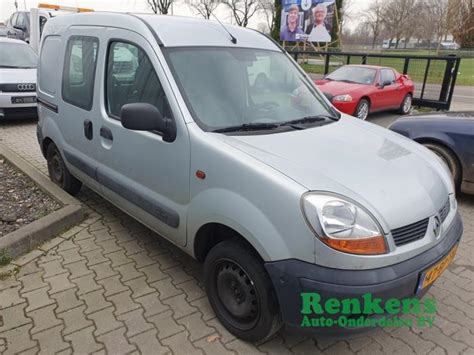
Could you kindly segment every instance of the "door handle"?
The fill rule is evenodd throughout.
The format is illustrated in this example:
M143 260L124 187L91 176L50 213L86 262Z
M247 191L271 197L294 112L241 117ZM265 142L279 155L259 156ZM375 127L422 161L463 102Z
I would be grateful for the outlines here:
M104 127L104 126L100 128L100 136L106 139L113 141L113 135L111 130L107 127Z
M84 122L84 133L85 137L89 140L92 140L93 136L93 125L91 121L87 119Z

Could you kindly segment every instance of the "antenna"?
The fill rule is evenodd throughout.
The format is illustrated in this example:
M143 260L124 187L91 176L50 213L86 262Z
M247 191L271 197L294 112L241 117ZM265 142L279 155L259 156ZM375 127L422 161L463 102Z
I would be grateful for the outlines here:
M211 14L224 29L229 35L231 38L231 42L234 44L238 43L237 42L237 40L227 29L215 15L211 12Z

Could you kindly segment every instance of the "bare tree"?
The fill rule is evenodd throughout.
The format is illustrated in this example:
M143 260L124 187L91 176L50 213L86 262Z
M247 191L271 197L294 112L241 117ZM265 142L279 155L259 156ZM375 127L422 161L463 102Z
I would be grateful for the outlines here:
M250 19L261 9L261 4L259 0L222 0L222 3L226 5L230 9L232 16L236 22L236 24L240 26L247 27Z
M266 33L271 33L274 31L275 27L276 11L275 1L273 0L261 0L260 7L261 5L261 12L263 13L265 20L267 28L263 31L260 31Z
M210 18L212 14L216 9L219 6L220 2L219 0L186 0L190 7L196 11L196 13L206 19L210 19Z
M155 14L159 13L164 15L168 14L171 7L175 0L147 0L147 2L149 6Z
M371 6L369 10L364 14L362 16L365 25L369 27L371 32L372 40L372 48L374 48L377 41L381 33L383 27L384 21L384 5L385 3L380 0L376 0Z
M425 25L428 33L431 33L431 37L435 37L438 44L438 50L439 50L441 41L447 34L449 30L448 23L448 0L425 0L424 6L426 10L426 18L424 19Z
M449 29L458 43L463 47L474 47L474 8L472 0L449 0L448 7L448 17Z
M342 33L347 31L350 32L350 31L347 27L347 23L352 21L356 19L358 15L356 8L357 7L356 0L344 0L343 3L342 9L340 11L341 15L340 22L340 32Z
M383 11L384 25L391 38L389 39L395 39L395 48L398 48L399 43L405 33L411 17L416 15L415 10L416 1L410 0L391 0L386 2L385 6L383 7Z

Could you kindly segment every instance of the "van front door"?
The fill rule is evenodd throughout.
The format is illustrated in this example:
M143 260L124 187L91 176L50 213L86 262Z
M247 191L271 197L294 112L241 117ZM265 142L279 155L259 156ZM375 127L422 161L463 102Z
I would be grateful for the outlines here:
M107 33L109 40L107 50L107 59L104 67L103 104L100 132L100 164L98 174L102 192L107 198L142 222L179 245L186 245L186 210L189 200L190 145L187 130L173 97L171 89L160 63L161 54L157 45L153 46L143 37L136 33L119 29L109 29ZM154 131L135 131L124 128L120 121L120 112L122 105L139 102L153 104L163 116L175 120L177 129L177 138L172 142L165 142L160 134Z

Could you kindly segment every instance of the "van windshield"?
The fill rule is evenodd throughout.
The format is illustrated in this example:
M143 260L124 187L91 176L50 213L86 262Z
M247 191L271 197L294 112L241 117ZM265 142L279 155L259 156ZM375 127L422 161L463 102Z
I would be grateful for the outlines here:
M274 51L242 48L212 47L188 47L184 48L165 48L165 55L181 91L196 122L206 131L214 131L242 125L253 127L261 126L278 127L283 123L315 116L332 117L336 118L336 113L322 98L315 88L283 53Z
M0 68L36 68L37 64L38 58L34 51L26 44L16 43L12 43L0 42Z

